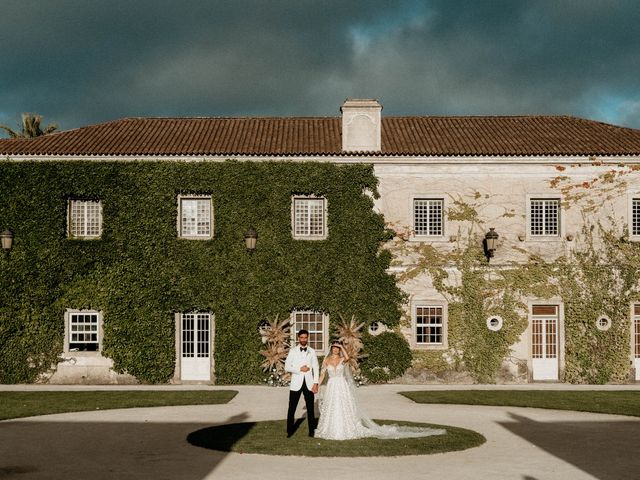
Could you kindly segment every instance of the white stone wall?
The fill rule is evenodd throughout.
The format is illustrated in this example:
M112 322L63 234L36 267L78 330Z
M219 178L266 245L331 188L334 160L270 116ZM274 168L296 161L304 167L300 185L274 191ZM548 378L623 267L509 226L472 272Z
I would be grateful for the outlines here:
M113 360L104 357L97 352L74 352L70 353L65 353L62 361L58 363L54 373L50 377L41 380L51 384L134 384L138 383L135 377L127 374L122 374L116 373L113 369Z
M445 199L445 211L456 208L455 201L461 200L477 209L480 226L477 231L483 235L493 226L500 236L497 250L490 263L497 268L506 267L512 262L524 263L532 253L546 260L552 260L578 247L583 238L582 230L586 217L590 223L602 222L605 226L610 225L609 216L615 216L620 235L630 220L630 206L633 195L640 192L640 173L631 170L630 165L638 165L638 158L616 159L603 163L588 158L570 159L538 158L534 159L470 158L451 159L425 158L414 161L375 163L375 172L379 180L380 198L375 201L375 208L384 215L389 225L397 231L411 232L414 197L440 197ZM557 238L535 239L528 235L528 201L531 197L538 198L550 197L562 199L560 234ZM410 297L405 313L405 326L411 317L410 304L415 301L443 299L442 294L436 290L427 274L421 274L401 286ZM452 251L458 242L467 238L470 222L447 221L445 215L445 229L443 237L428 241L440 252ZM517 376L517 360L527 361L530 367L531 348L528 328L513 348L512 358L504 363ZM416 264L416 256L399 254L396 250L392 271L401 272ZM563 367L563 319L560 317L560 369ZM411 328L404 326L402 330L411 345L415 346ZM544 301L553 299L526 299Z

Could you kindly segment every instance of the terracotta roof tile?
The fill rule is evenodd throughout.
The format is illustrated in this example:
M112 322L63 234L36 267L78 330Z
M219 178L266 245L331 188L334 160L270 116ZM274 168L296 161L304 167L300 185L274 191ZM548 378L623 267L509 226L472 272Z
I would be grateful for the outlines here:
M370 152L344 153L341 149L341 121L340 117L326 118L129 118L55 133L33 139L0 139L0 155L76 155L80 156L103 155L282 155L293 156L316 155L376 155ZM434 156L507 155L511 156L544 155L640 155L640 131L569 116L469 116L465 117L382 117L382 154L392 156Z

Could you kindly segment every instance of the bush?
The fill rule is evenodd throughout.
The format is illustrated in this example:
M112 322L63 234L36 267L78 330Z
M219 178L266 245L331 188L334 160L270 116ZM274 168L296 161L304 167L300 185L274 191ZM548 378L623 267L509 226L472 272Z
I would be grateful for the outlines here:
M385 332L379 335L373 336L368 334L363 337L364 347L364 353L368 356L362 361L361 370L365 377L372 383L383 383L400 376L411 366L412 355L408 344L403 337L393 332Z

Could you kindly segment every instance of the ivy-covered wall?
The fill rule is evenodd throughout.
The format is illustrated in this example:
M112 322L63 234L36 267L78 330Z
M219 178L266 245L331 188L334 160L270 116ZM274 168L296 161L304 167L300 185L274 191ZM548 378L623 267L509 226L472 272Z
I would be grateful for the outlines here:
M13 228L16 238L10 256L0 258L0 379L1 383L31 382L55 365L63 349L64 311L68 308L101 310L104 316L103 354L113 359L116 370L134 375L142 382L159 383L168 381L174 374L175 352L174 312L209 311L215 314L215 373L218 384L261 382L260 337L255 330L260 319L288 316L292 309L318 309L334 317L355 315L359 321L398 325L403 295L387 272L391 254L378 248L388 237L382 216L372 211L373 201L364 191L376 192L377 181L371 165L341 165L307 162L48 162L44 163L0 161L0 228ZM176 238L177 196L182 193L207 193L213 197L215 238L206 242ZM321 241L294 240L291 235L291 194L315 194L328 198L328 239ZM82 197L101 199L103 206L103 234L100 240L71 240L66 237L67 198ZM259 235L256 253L249 254L245 249L242 235L253 225Z
M465 194L451 194L445 220L455 223L457 230L449 243L412 243L406 226L393 225L397 235L387 246L394 256L393 264L407 267L398 277L398 283L407 293L428 289L442 296L448 303L448 348L443 350L413 351L413 376L426 381L472 380L477 382L530 381L527 327L529 323L528 301L549 301L563 304L560 382L593 384L631 382L631 305L640 301L640 242L630 239L628 211L629 193L637 182L637 165L604 166L595 160L587 165L547 167L551 173L537 184L526 185L532 190L552 193L562 200L562 222L572 223L567 231L543 249L535 242L525 242L526 213L513 208L507 201L524 199L527 191L515 174L512 183L519 186L512 195L481 193L469 185ZM498 256L489 262L483 252L482 243L485 232L495 225L501 234ZM502 329L496 332L487 328L486 320L492 316L500 316L504 321ZM604 331L597 328L597 319L606 315L611 321L611 327ZM402 324L407 331L411 326L411 312L405 311ZM511 378L498 378L509 362ZM519 343L519 354L513 352ZM458 192L466 190L458 184Z

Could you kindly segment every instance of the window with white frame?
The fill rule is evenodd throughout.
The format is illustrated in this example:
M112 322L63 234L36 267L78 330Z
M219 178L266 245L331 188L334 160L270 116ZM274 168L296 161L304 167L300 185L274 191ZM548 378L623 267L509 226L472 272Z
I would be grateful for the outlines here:
M96 352L100 350L100 332L101 324L99 312L93 311L84 311L80 312L68 312L68 323L67 327L68 337L68 352L74 352L81 351Z
M184 238L205 239L209 239L213 237L213 210L211 196L179 196L179 230L180 236Z
M182 358L208 358L210 355L210 337L211 313L184 313L182 316Z
M560 200L558 199L530 199L530 214L529 218L530 224L530 236L560 236Z
M295 340L298 331L305 329L309 332L309 336L308 345L319 353L325 352L327 343L326 338L328 334L328 317L324 313L315 311L294 311L292 314L291 328L292 336Z
M75 238L100 238L102 231L102 203L98 200L69 199L68 204L68 236Z
M634 323L633 328L634 326L633 334L634 354L635 359L640 359L640 304L635 304L633 312L634 313L633 318Z
M631 217L632 215L631 224L631 235L635 237L640 237L640 198L633 198L631 208Z
M424 305L420 304L415 306L415 339L416 345L422 346L437 345L444 345L444 307L441 305Z
M444 235L444 200L435 198L417 198L413 200L413 214L414 236L440 236Z
M301 197L293 197L293 234L294 238L309 239L323 239L327 237L326 226L326 198Z

